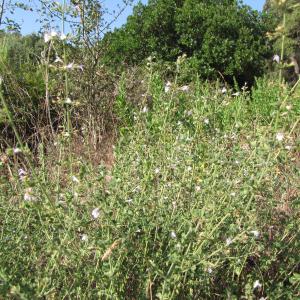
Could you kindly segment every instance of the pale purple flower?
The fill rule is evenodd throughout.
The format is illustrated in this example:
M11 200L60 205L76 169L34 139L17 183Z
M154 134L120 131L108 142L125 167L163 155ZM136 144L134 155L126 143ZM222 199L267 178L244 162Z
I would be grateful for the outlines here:
M27 173L24 169L22 169L22 168L18 170L18 174L21 181L24 181L26 177Z
M67 69L73 69L74 65L74 62L70 63L64 67Z
M19 148L14 148L13 151L14 154L17 154L22 153L22 150Z

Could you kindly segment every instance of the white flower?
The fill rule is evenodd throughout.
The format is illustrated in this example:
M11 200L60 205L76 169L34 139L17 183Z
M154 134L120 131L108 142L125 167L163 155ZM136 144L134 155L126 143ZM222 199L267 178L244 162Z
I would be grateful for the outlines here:
M57 31L56 33L53 29L50 33L48 32L47 31L44 35L44 42L47 43L53 39L53 38L57 36Z
M55 63L63 63L63 61L60 57L56 56L56 58L54 62Z
M292 146L290 145L286 145L285 148L286 150L290 151L292 148Z
M200 186L196 186L195 188L196 192L198 192L202 189L201 188Z
M35 198L32 194L32 188L27 188L26 190L25 188L24 199L26 201L31 201L35 200Z
M253 285L253 289L259 288L259 290L262 286L260 282L258 281L260 280L256 280Z
M247 82L245 82L243 87L241 88L244 93L248 88L247 85Z
M284 137L284 134L279 132L279 133L276 134L276 138L279 142L283 141Z
M280 58L278 54L277 54L273 56L273 61L274 61L279 64L280 62Z
M235 197L236 195L235 191L234 193L233 191L230 195L230 196Z
M131 202L132 204L133 199L129 199L124 202L126 202L130 204Z
M233 242L231 238L227 238L226 240L226 244L228 247L231 243L232 245L232 241Z
M207 125L209 124L209 119L205 118L207 119L204 119L204 123Z
M66 40L67 37L63 32L60 36L60 40L63 40L61 41Z
M224 94L228 91L227 90L224 86L221 91L222 94Z
M14 154L17 154L22 153L22 150L19 148L14 148L13 151Z
M63 136L66 137L70 137L70 133L68 132L63 132Z
M72 179L72 181L75 183L79 183L79 179L75 176L73 174Z
M286 108L287 110L291 110L293 106L291 105L287 105Z
M70 98L68 97L67 97L64 102L66 104L72 104L72 102Z
M259 237L260 233L259 231L255 230L251 231L250 231L255 237Z
M94 208L96 209L93 209L92 213L92 217L95 219L97 219L100 215L100 209L98 208Z
M18 170L18 174L21 181L24 181L26 177L27 173L26 171L21 168L21 169Z
M180 90L186 92L184 91L188 91L189 90L189 86L185 85L181 87Z
M58 35L56 31L52 30L50 33L51 37L53 38L57 36Z
M74 66L74 62L70 63L64 67L66 68L64 69L69 69L69 70L73 68Z
M207 271L210 275L213 271L212 268L209 267L207 270Z
M45 33L44 36L44 42L47 43L51 40L51 35L49 33Z
M165 93L168 93L170 91L171 87L171 85L172 85L170 81L168 81L165 86Z
M88 235L86 234L82 234L81 239L82 241L87 242L88 240Z
M240 92L235 92L237 93L234 93L231 95L236 97L240 95Z
M148 111L148 107L146 106L142 108L144 109L142 111L143 113L147 113Z
M192 112L194 111L190 110L188 112L187 110L187 115L190 116L194 113Z
M32 200L32 196L28 193L26 192L24 195L24 200L27 201L31 201Z
M4 77L0 76L0 86L1 86L3 82L3 78Z
M24 169L20 168L18 171L19 178L20 177L28 175L27 174L27 173Z
M159 174L160 173L160 169L158 168L155 169L155 174Z
M170 236L171 234L171 238L175 239L177 236L175 232L173 231L172 230Z

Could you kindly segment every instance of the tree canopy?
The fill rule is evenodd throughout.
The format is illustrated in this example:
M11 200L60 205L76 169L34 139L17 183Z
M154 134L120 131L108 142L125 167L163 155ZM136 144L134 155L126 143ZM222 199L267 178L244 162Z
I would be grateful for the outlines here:
M104 61L115 64L123 62L127 64L135 64L151 55L166 61L175 61L179 55L186 54L196 71L204 78L214 78L221 74L226 78L235 78L240 81L250 81L262 72L265 58L269 55L269 51L266 33L269 29L268 22L264 22L264 15L252 10L249 6L241 5L238 1L232 0L205 1L201 0L150 0L147 5L139 4L134 8L133 15L129 17L126 24L121 28L106 35L103 41L107 48Z

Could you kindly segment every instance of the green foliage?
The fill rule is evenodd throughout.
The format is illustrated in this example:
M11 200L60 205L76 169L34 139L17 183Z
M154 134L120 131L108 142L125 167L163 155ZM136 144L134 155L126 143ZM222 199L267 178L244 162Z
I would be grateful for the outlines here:
M193 61L194 71L203 77L211 79L219 77L220 73L227 79L237 78L240 83L247 81L253 81L254 77L261 74L264 64L264 60L269 54L265 34L268 29L268 22L264 22L264 17L248 7L239 5L234 1L212 1L190 0L183 1L167 0L152 0L146 5L140 4L135 7L133 14L122 28L106 35L103 42L108 46L104 58L106 62L116 64L123 62L131 64L136 64L151 55L166 61L176 61L177 57L184 53Z
M3 82L2 88L5 96L8 100L10 109L14 112L15 125L19 128L23 128L25 133L26 128L33 126L32 120L38 118L39 113L41 110L40 101L44 94L44 79L42 70L39 66L40 62L39 58L43 49L43 45L40 37L33 35L22 37L21 35L13 33L11 34L3 34L0 40L1 45L0 72ZM1 117L0 122L1 129L7 127L7 120ZM5 115L3 112L1 115Z
M27 170L27 174L20 176L17 160L2 163L0 173L10 169L15 185L1 181L0 206L1 231L0 240L0 295L4 298L19 298L150 299L254 299L258 298L283 299L296 299L299 295L299 169L295 163L299 150L299 113L296 94L284 101L292 108L278 107L282 100L278 92L278 84L262 80L257 83L251 94L245 89L233 95L230 89L224 90L220 84L214 85L197 81L184 90L173 81L166 93L159 74L152 72L147 83L149 96L153 97L153 104L147 112L137 110L130 130L121 135L115 150L116 162L110 174L103 166L94 168L78 155L74 158L71 175L66 171L63 177L53 170L66 165L71 152L60 141L45 157L41 155L36 168ZM122 77L116 109L126 119L128 94ZM65 160L57 161L56 153L66 152ZM81 140L91 149L88 135ZM101 214L92 213L96 207ZM279 122L273 122L279 116Z
M300 63L300 34L299 36L300 28L300 5L299 1L295 0L288 0L283 2L274 0L272 1L267 1L264 10L270 15L276 16L274 17L275 23L270 37L273 44L274 53L281 54L283 60L280 67L286 69L285 76L288 81L296 81L300 73L299 69Z

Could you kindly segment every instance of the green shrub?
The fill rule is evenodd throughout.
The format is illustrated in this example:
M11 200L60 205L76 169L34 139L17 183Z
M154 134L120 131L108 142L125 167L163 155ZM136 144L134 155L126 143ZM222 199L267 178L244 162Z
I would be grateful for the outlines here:
M59 145L47 154L46 161L19 178L17 162L11 163L8 169L14 178L15 185L3 184L4 193L0 193L0 214L1 224L0 247L0 294L2 298L38 299L42 298L101 299L257 299L296 299L299 295L299 171L296 163L299 150L298 108L291 108L284 117L275 105L272 110L282 118L278 126L269 117L269 108L260 116L261 109L254 110L253 105L261 106L264 98L275 101L277 84L259 81L251 94L246 91L232 97L232 91L222 89L222 85L195 82L183 91L173 81L169 91L165 92L160 75L152 72L147 82L148 92L153 98L153 107L146 112L137 110L129 131L121 135L115 149L115 164L107 181L108 173L103 166L94 168L79 156L74 156L71 174L53 171L66 164L70 156L70 148ZM126 120L127 109L124 99L128 98L123 79L117 112ZM64 151L66 161L57 161L56 155ZM91 147L88 136L84 136L82 141ZM6 161L1 166L0 172L4 172L7 165ZM26 193L33 199L23 200ZM92 213L97 207L100 215Z
M176 62L178 55L187 54L191 64L191 73L195 72L204 78L214 79L223 76L232 82L235 77L241 85L246 81L253 82L255 76L259 75L263 72L265 58L270 54L265 34L268 29L268 22L264 22L264 17L257 12L232 0L222 1L213 1L191 0L182 1L168 0L152 0L146 5L140 4L135 7L133 15L129 17L127 23L120 29L106 35L104 39L107 49L103 59L108 63L117 64L121 62L136 64L151 55L163 60Z

